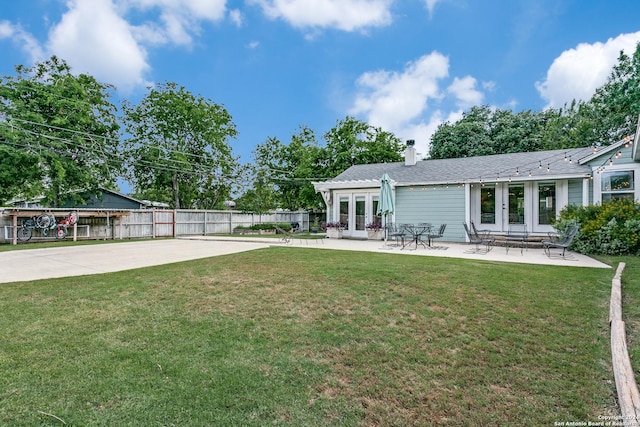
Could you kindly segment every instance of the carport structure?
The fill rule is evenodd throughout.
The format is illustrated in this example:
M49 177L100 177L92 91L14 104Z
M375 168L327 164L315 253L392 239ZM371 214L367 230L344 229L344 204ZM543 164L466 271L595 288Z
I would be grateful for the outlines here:
M108 228L112 219L130 215L130 211L126 210L101 210L63 209L48 209L44 210L41 208L6 208L2 213L3 216L10 218L12 234L12 244L15 245L18 243L17 237L20 218L25 219L36 217L43 213L51 213L57 218L67 216L71 210L77 212L79 218L105 218L107 223ZM78 236L78 225L77 223L73 225L72 237L75 242Z

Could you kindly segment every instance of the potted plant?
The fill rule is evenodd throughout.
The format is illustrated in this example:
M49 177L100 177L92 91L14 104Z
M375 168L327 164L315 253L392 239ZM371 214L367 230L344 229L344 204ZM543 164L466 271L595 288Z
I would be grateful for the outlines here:
M342 237L342 233L344 229L344 225L339 222L330 222L325 224L327 237L330 238L341 239Z
M381 223L379 222L375 222L367 224L366 225L365 227L367 232L369 241L370 240L382 240L384 237L384 230Z
M318 233L320 227L319 222L319 220L317 216L315 216L311 228L311 232L314 233Z

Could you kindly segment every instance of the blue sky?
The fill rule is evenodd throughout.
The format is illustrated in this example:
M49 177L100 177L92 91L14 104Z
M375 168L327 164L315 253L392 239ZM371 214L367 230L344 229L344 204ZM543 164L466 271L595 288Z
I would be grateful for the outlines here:
M430 137L442 121L455 121L473 105L488 105L517 111L559 107L573 99L588 99L609 75L621 49L631 54L640 38L640 0L208 0L32 0L26 2L0 1L0 74L13 75L16 64L31 65L54 54L66 60L76 73L89 73L102 82L117 85L117 97L136 103L152 84L172 81L227 108L238 128L239 137L231 142L234 154L249 163L254 146L273 136L286 143L302 124L314 130L319 138L348 114L397 134L402 140L414 139L419 153L426 154Z

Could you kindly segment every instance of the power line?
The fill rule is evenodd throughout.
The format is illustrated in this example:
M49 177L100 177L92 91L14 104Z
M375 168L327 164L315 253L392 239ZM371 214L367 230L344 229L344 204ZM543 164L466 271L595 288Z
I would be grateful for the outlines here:
M102 157L96 160L119 167L121 163L132 167L137 166L151 168L159 171L180 173L190 175L197 175L203 177L212 177L218 179L238 179L238 175L212 173L209 165L197 164L192 164L182 160L170 158L162 159L163 164L159 165L148 160L141 159L137 160L127 159L120 153L112 153L108 155L102 150L102 146L97 144L98 149L102 152ZM59 147L58 148L44 145L36 139L22 144L5 140L2 143L25 149L37 149L49 151L58 154L73 157L79 154L73 151L85 150L83 154L92 153L96 154L94 147L95 142L93 140L88 146L85 142L74 141L64 138L41 133L18 127L11 127L13 129L35 137L56 141L62 143L65 148ZM0 122L0 125L8 126L6 123Z

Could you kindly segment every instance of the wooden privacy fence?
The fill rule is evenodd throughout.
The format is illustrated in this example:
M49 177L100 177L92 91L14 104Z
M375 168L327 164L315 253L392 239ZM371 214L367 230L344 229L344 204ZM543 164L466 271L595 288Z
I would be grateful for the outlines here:
M76 237L87 239L126 239L172 237L195 235L231 234L237 226L250 226L263 223L288 223L297 222L302 230L309 231L309 216L307 212L275 212L260 214L229 210L153 210L143 209L139 210L89 209L71 209L77 211L79 215L78 227L84 231ZM51 211L59 219L67 215L70 209L50 209L0 208L1 213L0 220L1 239L5 241L13 241L14 227L22 225L22 220L46 211ZM34 241L52 239L34 236Z

